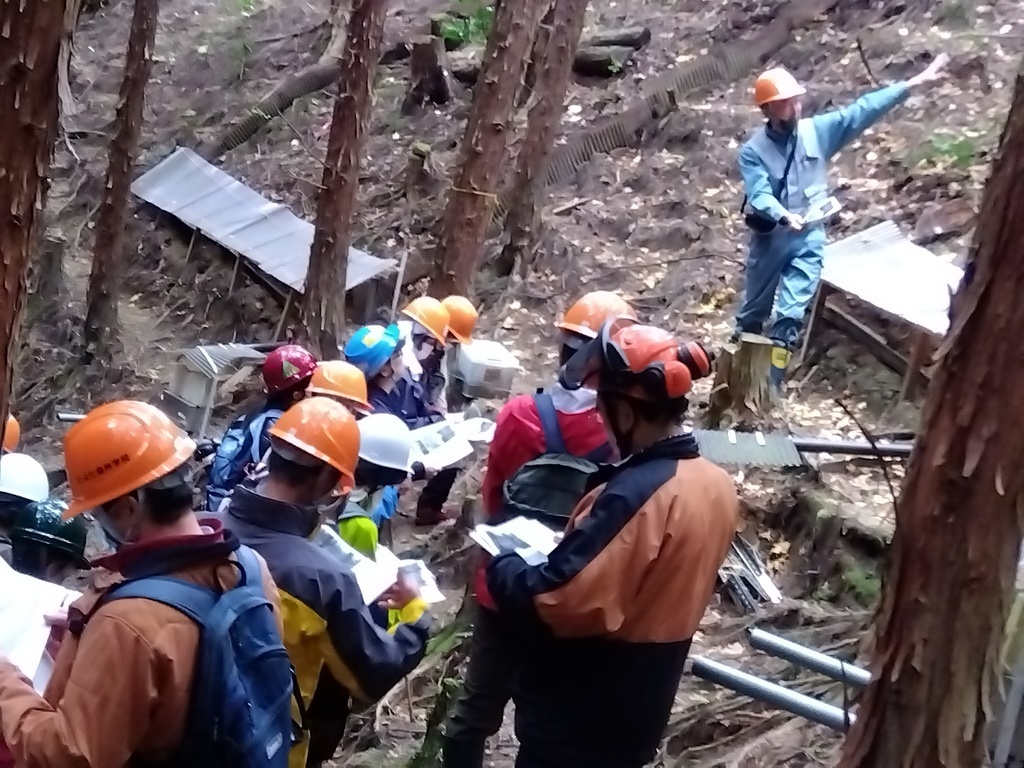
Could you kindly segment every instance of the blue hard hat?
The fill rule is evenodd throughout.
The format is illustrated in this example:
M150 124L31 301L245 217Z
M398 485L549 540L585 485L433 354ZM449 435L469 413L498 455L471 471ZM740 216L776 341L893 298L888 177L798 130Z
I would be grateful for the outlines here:
M345 360L360 369L368 379L376 375L387 363L399 347L401 342L401 334L397 325L392 324L386 327L381 325L369 325L359 328L345 346L344 353Z

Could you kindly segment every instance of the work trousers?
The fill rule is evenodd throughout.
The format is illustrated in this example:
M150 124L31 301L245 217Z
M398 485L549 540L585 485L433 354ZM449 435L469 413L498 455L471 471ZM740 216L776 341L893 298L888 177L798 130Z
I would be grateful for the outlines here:
M817 226L805 232L794 232L781 226L768 235L752 234L746 263L745 290L743 301L737 316L736 325L739 332L762 334L775 306L775 319L768 335L776 345L794 349L805 315L816 293L821 273L825 236L823 226Z
M500 730L506 706L512 695L512 685L518 664L518 646L499 613L479 606L470 645L470 652L463 688L446 727L442 768L482 768L486 739Z
M416 513L416 522L420 524L433 524L443 519L443 508L449 497L450 493L458 474L458 468L452 467L440 471L426 483L417 502Z

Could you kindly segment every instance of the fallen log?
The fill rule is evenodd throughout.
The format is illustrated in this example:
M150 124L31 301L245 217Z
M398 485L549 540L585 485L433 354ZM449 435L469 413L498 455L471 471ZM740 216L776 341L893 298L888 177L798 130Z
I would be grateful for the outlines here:
M636 52L634 48L627 46L592 46L579 48L574 59L574 71L581 76L590 77L612 77L620 74ZM473 85L478 77L482 53L480 48L468 48L449 53L449 58L452 76L457 80L467 85Z
M589 33L584 33L580 42L580 47L628 47L638 50L650 43L652 36L651 30L646 27L631 27L618 29L600 30Z

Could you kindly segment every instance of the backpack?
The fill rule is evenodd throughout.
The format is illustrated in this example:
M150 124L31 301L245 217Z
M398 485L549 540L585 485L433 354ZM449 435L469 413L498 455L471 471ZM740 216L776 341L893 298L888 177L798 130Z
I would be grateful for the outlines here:
M236 551L241 580L234 588L222 593L174 577L159 575L136 578L110 588L89 616L103 604L117 599L144 598L172 607L192 619L201 628L189 708L182 740L174 755L159 764L195 768L287 768L289 752L296 735L291 712L292 699L298 700L300 717L305 719L292 667L274 621L271 606L263 592L262 573L255 553L243 546Z
M581 458L569 453L562 436L555 407L550 394L539 391L533 398L538 412L545 443L544 453L525 464L505 482L503 489L503 515L506 520L519 515L535 519L558 531L564 530L573 510L589 489L588 484L599 463L609 460L613 451L607 442Z
M207 498L207 510L216 511L221 501L245 476L247 467L258 464L262 459L260 442L268 421L276 421L284 412L279 409L273 408L253 415L245 415L232 422L222 439L208 471Z

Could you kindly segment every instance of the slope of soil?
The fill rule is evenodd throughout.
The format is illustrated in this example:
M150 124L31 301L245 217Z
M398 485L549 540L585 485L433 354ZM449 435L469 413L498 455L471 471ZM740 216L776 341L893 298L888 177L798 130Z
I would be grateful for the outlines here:
M595 158L570 185L550 191L544 254L527 278L498 279L483 271L476 292L486 305L480 331L515 348L525 368L518 385L523 392L551 377L555 366L553 319L581 292L600 288L620 291L633 301L643 319L717 344L727 338L742 277L744 234L737 214L741 191L734 163L739 144L760 120L748 99L750 79L690 100L642 147ZM121 306L123 351L112 366L81 368L75 347L88 277L92 222L99 197L131 6L116 0L81 22L72 85L80 105L55 158L49 234L67 242L67 302L27 327L28 346L15 388L31 449L56 462L62 427L52 421L53 406L80 408L117 396L153 396L166 378L172 350L201 341L268 340L280 314L279 299L245 276L228 296L232 261L150 211L137 211L126 256L128 274ZM841 105L877 84L907 77L942 49L956 57L951 80L907 103L837 157L833 177L846 208L831 234L836 238L888 218L923 237L941 255L961 254L1004 114L1021 20L1019 5L1003 0L978 7L947 0L923 15L916 4L851 2L799 34L779 59L809 85L808 112ZM179 144L194 145L235 121L282 77L314 62L326 44L326 5L275 0L174 0L163 9L139 165L149 167ZM384 257L424 253L444 197L413 206L400 195L408 148L417 140L429 143L442 175L454 161L470 94L463 88L454 103L409 118L399 114L407 70L402 64L381 70L371 131L363 162L357 244ZM563 125L564 136L625 108L650 76L703 54L712 43L750 32L771 17L774 4L740 1L594 0L589 27L647 24L655 32L651 43L616 81L573 84ZM663 765L821 765L833 745L829 735L688 679L680 692ZM914 427L917 403L894 404L900 381L865 352L829 332L825 356L813 368L798 374L785 402L785 415L795 431L858 438L861 429ZM302 99L285 115L222 160L224 169L311 219L324 153L332 95L325 92ZM888 535L893 500L882 469L844 464L822 470L828 486L817 491L852 523ZM804 602L774 617L813 644L854 646L865 617ZM383 765L415 744L432 697L431 675L414 692L412 718L401 696L382 714L384 742L369 764ZM713 605L698 643L702 652L775 675L780 669L750 655L727 608ZM772 473L747 472L736 475L751 508L769 509L788 497L793 481ZM434 0L395 0L386 29L389 44L423 32ZM493 766L510 766L515 744L507 725L494 746ZM786 546L766 532L782 584L790 567ZM398 532L407 546L428 546L427 536ZM896 344L905 344L907 329L883 323ZM800 686L823 691L821 680L804 680ZM693 400L702 401L709 385L703 381Z

